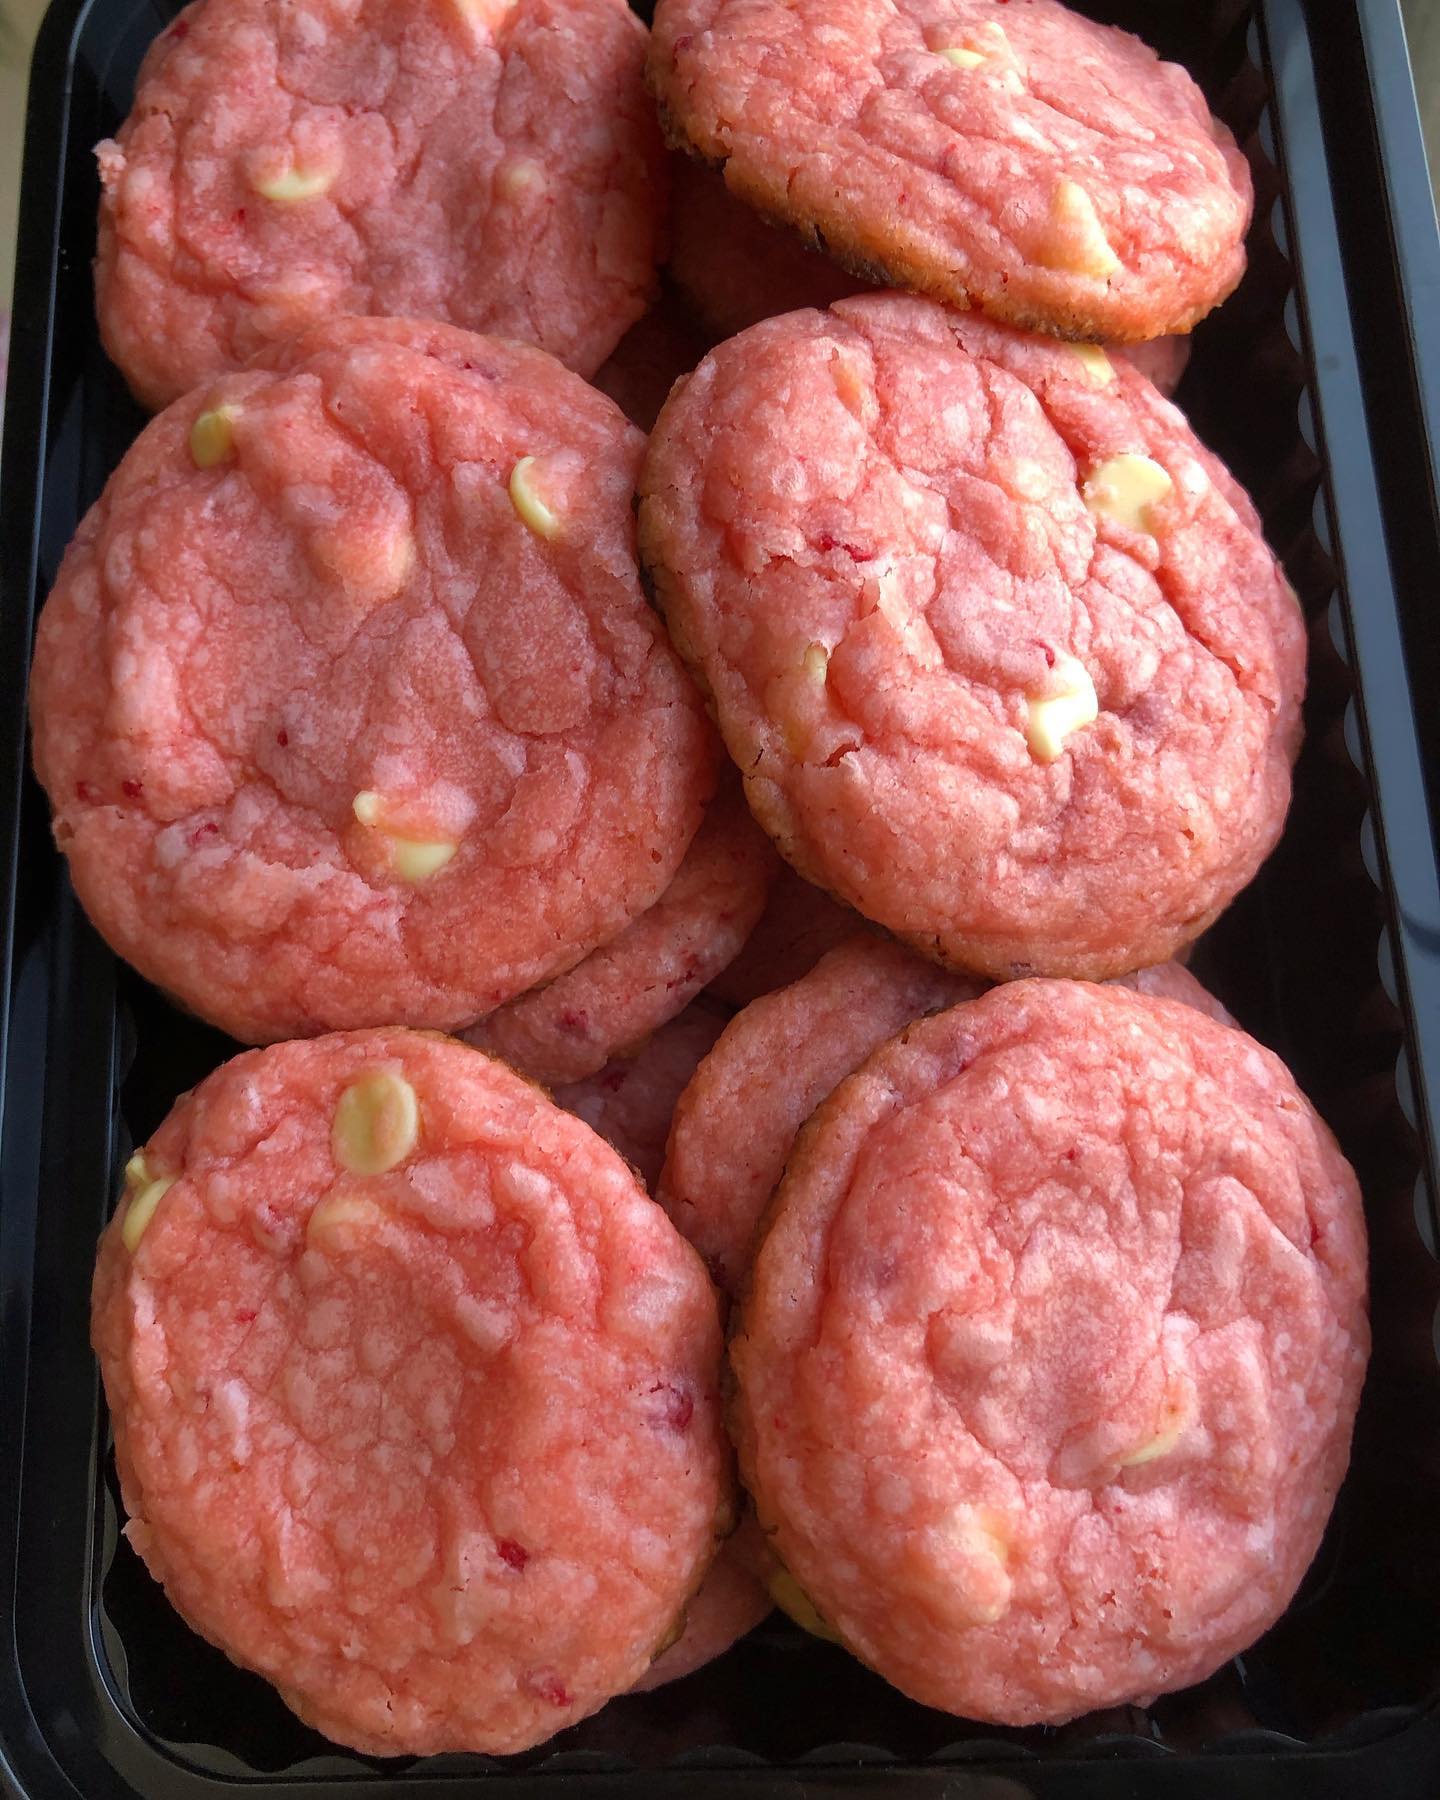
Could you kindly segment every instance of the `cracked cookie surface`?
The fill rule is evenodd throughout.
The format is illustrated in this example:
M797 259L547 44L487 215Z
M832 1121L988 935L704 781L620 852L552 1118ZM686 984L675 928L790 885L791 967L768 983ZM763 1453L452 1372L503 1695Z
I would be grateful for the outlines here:
M91 1320L113 1424L129 1539L186 1620L238 1662L266 1676L304 1720L338 1741L377 1755L516 1751L552 1736L643 1676L701 1578L734 1511L718 1392L721 1336L715 1297L699 1263L618 1156L586 1127L492 1058L431 1035L389 1030L336 1035L242 1054L184 1097L131 1163L126 1192L99 1249Z
M673 140L724 171L729 188L764 215L792 226L862 277L903 286L1022 325L1080 339L1139 340L1188 329L1231 291L1241 276L1252 200L1249 166L1191 78L1127 33L1086 20L1049 0L704 0L659 0L646 72Z
M1317 1548L1346 1463L1368 1348L1365 1229L1355 1175L1282 1064L1243 1033L1177 1003L1082 983L1028 980L911 1026L839 1087L799 1136L731 1343L741 1471L782 1562L852 1651L916 1700L975 1719L1012 1724L1054 1722L1196 1682L1255 1639L1287 1606Z
M1300 610L1243 491L1170 405L1120 357L1031 335L913 297L880 294L767 321L714 350L670 398L652 435L641 481L640 544L674 640L706 688L755 813L799 872L938 960L1002 980L1035 972L1100 978L1167 960L1203 930L1257 870L1282 828L1299 737L1306 639Z
M643 440L611 404L542 352L437 325L354 319L315 330L169 408L141 434L82 525L39 621L33 690L34 758L82 904L118 953L203 1016L249 1042L383 1022L456 1029L571 966L653 904L672 880L713 790L717 751L698 696L640 592L630 499Z
M201 0L160 35L143 64L130 117L98 153L103 188L96 268L98 314L106 347L143 403L155 408L313 323L345 313L427 317L540 345L589 376L645 308L653 287L664 209L664 157L642 71L648 34L621 0Z

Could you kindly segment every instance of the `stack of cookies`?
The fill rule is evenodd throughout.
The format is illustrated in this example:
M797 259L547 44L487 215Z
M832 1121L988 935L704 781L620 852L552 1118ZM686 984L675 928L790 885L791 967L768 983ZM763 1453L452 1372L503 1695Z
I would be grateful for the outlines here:
M188 1621L334 1740L375 1754L525 1750L622 1694L697 1670L778 1605L922 1703L990 1723L1055 1722L1201 1680L1280 1616L1314 1555L1345 1468L1367 1352L1364 1219L1353 1173L1291 1077L1179 963L1277 843L1300 738L1305 630L1250 500L1170 401L1192 329L1240 280L1252 197L1247 165L1185 71L1051 0L661 0L651 34L616 0L198 0L152 46L125 126L102 147L97 296L103 341L153 418L79 529L40 620L32 685L35 763L78 894L96 927L147 979L243 1044L132 1157L95 1274L93 1321L132 1543Z

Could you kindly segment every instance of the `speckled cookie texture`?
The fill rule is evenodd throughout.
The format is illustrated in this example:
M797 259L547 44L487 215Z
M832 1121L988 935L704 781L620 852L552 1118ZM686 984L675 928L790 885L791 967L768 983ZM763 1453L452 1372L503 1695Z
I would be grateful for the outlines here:
M317 329L167 409L135 442L71 545L39 624L33 685L34 757L81 902L113 948L203 1016L250 1042L390 1022L454 1030L568 968L651 906L672 880L713 790L716 748L698 696L639 590L631 499L642 440L612 405L542 352L436 325L353 319Z
M600 1071L612 1057L631 1051L687 1005L738 953L761 915L778 858L748 811L739 781L730 780L713 801L671 884L654 904L619 935L549 985L514 1000L463 1034L466 1041L499 1057L546 1085L579 1081Z
M699 1250L717 1285L731 1297L739 1293L748 1273L756 1230L785 1169L797 1132L824 1099L876 1049L919 1016L975 997L981 986L934 966L899 944L861 932L823 956L801 980L756 1000L735 1017L699 1066L677 1103L657 1196L682 1233Z
M130 1166L123 1200L99 1247L92 1326L111 1412L130 1540L187 1621L238 1662L267 1676L304 1720L338 1741L375 1754L518 1750L548 1737L640 1678L700 1579L733 1511L718 1400L720 1333L715 1298L698 1261L609 1146L505 1067L448 1039L381 1030L292 1043L239 1056L183 1099Z
M762 213L792 225L853 269L1016 324L1077 338L1145 339L1188 328L1228 294L1240 278L1252 200L1249 167L1189 76L1126 33L1085 20L1051 0L783 0L659 0L647 71L672 138L703 159L723 166L730 188Z
M940 961L1000 979L1036 972L1099 978L1164 961L1201 932L1255 872L1282 828L1299 734L1305 646L1302 615L1243 492L1169 404L1120 357L1035 336L910 297L882 294L764 322L712 352L665 406L642 472L641 546L675 641L705 685L756 814L798 870Z
M799 1138L731 1347L741 1468L782 1561L854 1652L917 1700L976 1719L1018 1724L1060 1720L1197 1681L1254 1640L1286 1607L1318 1545L1345 1463L1367 1352L1364 1229L1357 1183L1334 1143L1281 1064L1242 1033L1175 1003L1081 983L1028 980L914 1025L838 1088Z
M702 1059L714 1045L726 1023L726 1017L698 1000L648 1038L633 1055L613 1058L600 1072L577 1082L558 1085L554 1091L556 1103L575 1113L624 1156L652 1192L660 1174L676 1102Z
M664 215L664 151L643 81L646 31L619 0L199 0L162 34L146 56L129 119L98 151L103 188L96 269L98 312L104 343L143 403L156 408L307 326L345 313L427 317L540 345L586 376L596 370L651 297Z

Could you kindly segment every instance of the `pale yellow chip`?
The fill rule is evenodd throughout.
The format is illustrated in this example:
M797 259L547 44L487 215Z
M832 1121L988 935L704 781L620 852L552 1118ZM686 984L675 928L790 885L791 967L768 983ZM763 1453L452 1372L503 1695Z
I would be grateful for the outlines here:
M813 642L807 646L803 656L802 663L806 675L816 683L823 684L827 678L829 659L829 651L823 643Z
M383 1173L399 1165L415 1147L419 1130L419 1107L414 1087L401 1075L387 1071L377 1071L362 1078L343 1091L336 1108L332 1126L332 1150L339 1165L357 1174L368 1175Z
M446 866L454 856L458 847L455 842L448 840L423 841L391 835L391 855L394 868L401 878L412 883L419 883L433 876Z
M380 794L374 790L363 790L356 794L352 803L352 810L356 819L363 825L370 827L377 826L381 817L382 802Z
M1057 760L1064 751L1065 741L1072 733L1094 722L1099 713L1097 692L1088 671L1076 658L1063 653L1057 656L1046 695L1028 698L1026 737L1031 754L1037 762L1048 764Z
M509 483L509 494L516 513L534 535L547 540L554 539L561 530L561 519L541 498L535 480L536 457L528 455L518 459L512 471Z
M977 67L987 60L983 52L960 46L946 46L939 53L956 67L968 70Z
M1168 472L1154 460L1142 454L1126 452L1107 459L1092 470L1082 486L1082 496L1087 507L1092 513L1129 528L1154 535L1154 508L1172 492L1174 484Z
M1101 346L1088 343L1068 343L1063 347L1079 360L1089 376L1099 386L1109 385L1115 378L1115 372L1109 357Z
M149 1182L135 1193L128 1203L121 1224L121 1237L125 1248L133 1254L152 1220L160 1201L177 1180L176 1176L164 1176Z
M331 164L308 169L293 164L272 175L258 176L252 179L252 186L262 197L278 203L292 204L322 196L334 185L339 173L339 169Z
M963 1503L953 1509L944 1523L945 1534L983 1568L994 1594L983 1602L973 1590L966 1594L971 1620L976 1625L994 1624L1007 1613L1011 1605L1012 1587L1009 1577L1012 1537L1009 1522L996 1507Z
M136 1151L125 1165L124 1178L126 1186L136 1188L145 1186L150 1179L147 1161L143 1151Z
M839 1635L822 1617L804 1591L786 1569L778 1568L770 1577L767 1585L772 1600L790 1618L810 1634L829 1642L840 1644L842 1640Z
M239 408L226 404L219 407L201 412L192 424L189 436L189 447L192 459L198 468L209 469L225 461L232 455L234 446L233 423L239 416Z
M1119 1467L1133 1468L1147 1465L1171 1453L1177 1445L1184 1431L1186 1420L1186 1408L1182 1399L1172 1393L1167 1399L1155 1434L1118 1458Z
M1044 258L1048 266L1101 279L1108 278L1120 269L1120 260L1107 238L1091 195L1074 180L1064 179L1058 183L1052 198L1050 228L1045 240Z
M548 185L544 169L537 163L528 159L516 158L505 161L498 170L496 177L496 187L502 198L516 201L528 195L542 193Z
M372 1201L352 1193L340 1192L322 1199L311 1212L306 1228L307 1242L314 1248L342 1248L349 1237L374 1228L382 1219L382 1212Z

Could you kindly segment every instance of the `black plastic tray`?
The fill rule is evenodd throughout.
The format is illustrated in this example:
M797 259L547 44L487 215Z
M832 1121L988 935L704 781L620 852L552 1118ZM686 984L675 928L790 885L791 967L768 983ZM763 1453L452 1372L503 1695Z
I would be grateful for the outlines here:
M0 1790L32 1798L318 1799L488 1787L519 1800L566 1790L633 1798L899 1793L956 1800L1291 1795L1340 1800L1440 1796L1440 1267L1432 1199L1440 1188L1440 907L1433 784L1440 781L1440 254L1395 0L1103 1L1094 11L1135 27L1195 69L1253 157L1259 195L1249 274L1238 295L1202 329L1181 400L1254 493L1313 622L1308 734L1287 838L1260 878L1207 939L1198 965L1254 1033L1280 1050L1337 1130L1365 1185L1372 1233L1375 1351L1350 1475L1320 1559L1285 1621L1202 1688L1053 1731L991 1731L912 1705L837 1651L772 1623L708 1670L653 1695L623 1699L527 1758L380 1763L342 1753L301 1727L268 1690L187 1632L117 1534L117 1509L86 1319L92 1253L128 1146L231 1047L116 966L77 912L25 762L23 704L33 618L72 530L141 422L95 339L89 274L97 185L90 149L123 115L140 53L176 9L166 0L57 0L42 31L33 70L0 511L0 1221Z

